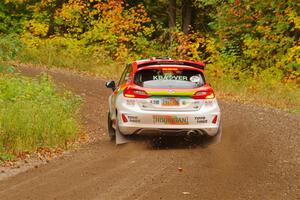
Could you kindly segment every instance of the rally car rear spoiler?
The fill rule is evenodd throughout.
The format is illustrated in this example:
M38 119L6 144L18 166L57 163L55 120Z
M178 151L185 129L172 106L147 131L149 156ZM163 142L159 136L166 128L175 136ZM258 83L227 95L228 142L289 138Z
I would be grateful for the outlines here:
M143 62L139 64L138 62L137 67L138 68L140 68L145 66L158 65L178 65L189 66L204 70L204 66L206 65L200 62L185 61L169 60L150 60L152 61Z

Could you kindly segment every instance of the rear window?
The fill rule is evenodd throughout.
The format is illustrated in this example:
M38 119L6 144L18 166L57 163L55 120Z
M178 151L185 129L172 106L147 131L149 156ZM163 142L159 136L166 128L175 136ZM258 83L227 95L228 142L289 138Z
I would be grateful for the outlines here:
M174 89L172 88L183 89L190 89L199 87L204 85L205 83L204 77L202 73L200 71L187 69L166 68L162 68L160 69L147 69L139 71L135 74L134 79L134 83L142 87L149 88L167 88Z

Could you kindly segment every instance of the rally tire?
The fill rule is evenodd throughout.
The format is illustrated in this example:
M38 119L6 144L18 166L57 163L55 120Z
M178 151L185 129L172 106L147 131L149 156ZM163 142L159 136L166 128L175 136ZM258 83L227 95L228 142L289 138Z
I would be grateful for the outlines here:
M115 136L116 138L115 131L112 125L113 123L110 117L110 113L108 113L107 126L108 124L108 134L110 138L111 141L115 141Z

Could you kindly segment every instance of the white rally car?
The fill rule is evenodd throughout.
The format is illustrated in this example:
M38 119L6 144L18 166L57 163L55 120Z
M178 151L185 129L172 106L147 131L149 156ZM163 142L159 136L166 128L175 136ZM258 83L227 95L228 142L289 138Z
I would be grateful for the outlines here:
M141 60L132 63L126 66L120 79L117 86L113 80L106 83L106 87L111 88L113 91L109 98L108 128L111 139L115 138L116 134L127 135L139 134L142 135L204 135L214 137L219 141L221 136L220 109L213 90L205 80L204 73L204 63L198 62L166 59L153 59Z

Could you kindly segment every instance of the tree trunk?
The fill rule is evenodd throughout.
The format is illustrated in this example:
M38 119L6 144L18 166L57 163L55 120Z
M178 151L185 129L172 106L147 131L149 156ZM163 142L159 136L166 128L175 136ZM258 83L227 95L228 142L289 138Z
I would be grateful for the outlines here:
M168 0L168 24L169 28L175 28L176 24L176 0Z
M184 34L187 34L189 30L189 26L191 25L192 19L192 4L191 0L183 0L182 3L182 30Z
M49 11L50 16L49 23L49 28L47 34L46 38L47 37L48 37L54 34L55 28L54 20L55 18L55 13L57 9L62 8L63 4L65 0L56 0L52 6L51 8L50 6L48 13Z

